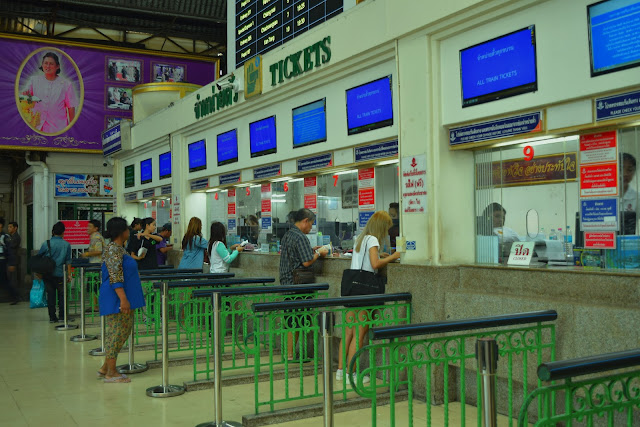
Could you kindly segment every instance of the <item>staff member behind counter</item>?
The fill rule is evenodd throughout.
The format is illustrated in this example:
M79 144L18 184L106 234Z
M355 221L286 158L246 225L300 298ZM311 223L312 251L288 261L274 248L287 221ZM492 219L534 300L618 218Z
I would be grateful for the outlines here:
M622 192L623 196L620 202L621 220L622 223L621 234L628 235L636 235L637 211L637 203L639 196L638 192L630 185L636 174L637 163L635 157L628 153L623 153L621 162L622 168Z
M511 243L523 240L513 229L504 226L506 214L506 210L498 203L494 202L486 207L483 213L483 218L491 223L492 233L500 238L500 243Z

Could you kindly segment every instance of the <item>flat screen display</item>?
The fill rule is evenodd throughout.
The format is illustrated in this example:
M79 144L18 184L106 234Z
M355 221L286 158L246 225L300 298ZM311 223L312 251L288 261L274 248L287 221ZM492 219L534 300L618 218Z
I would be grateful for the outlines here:
M125 188L129 188L135 186L135 165L129 165L124 168L125 182Z
M276 129L276 124L275 115L250 124L250 149L252 158L277 152Z
M535 27L531 26L460 51L460 70L462 90L462 107L468 107L537 90L537 79L535 33Z
M238 161L238 153L237 130L236 129L217 135L217 162L218 166L221 166L236 162Z
M348 135L355 134L393 125L393 106L391 84L391 75L350 89L346 91Z
M140 166L141 172L140 177L141 175L141 183L144 184L151 182L152 182L152 159L147 159L142 161L141 160Z
M587 6L588 14L591 62L591 77L634 67L640 66L640 0L607 0Z
M293 147L295 148L322 142L327 140L326 113L326 98L310 103L292 110L293 122Z
M199 141L194 142L188 145L189 172L193 172L202 170L206 169L207 165L206 152L206 142L204 139Z
M172 173L172 163L171 152L167 152L159 155L159 178L162 179L171 177Z

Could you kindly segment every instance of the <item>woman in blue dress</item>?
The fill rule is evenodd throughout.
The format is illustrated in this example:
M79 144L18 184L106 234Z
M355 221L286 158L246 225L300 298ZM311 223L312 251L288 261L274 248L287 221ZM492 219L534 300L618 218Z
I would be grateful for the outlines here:
M104 379L104 383L127 383L131 381L126 375L118 373L116 366L117 356L131 333L134 319L134 310L145 306L144 298L137 263L126 251L124 247L129 238L129 229L125 220L119 217L114 217L108 221L105 237L110 238L111 242L103 252L102 263L102 281L99 298L100 315L105 317L106 328L105 337L105 361L103 365L98 371L98 376Z

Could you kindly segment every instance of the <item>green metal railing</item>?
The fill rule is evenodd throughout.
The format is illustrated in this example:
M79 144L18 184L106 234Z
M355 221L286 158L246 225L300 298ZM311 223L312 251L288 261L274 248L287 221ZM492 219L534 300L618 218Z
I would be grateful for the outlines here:
M555 358L555 325L542 323L557 319L557 313L549 311L476 319L428 323L395 328L380 328L369 332L372 339L389 339L389 341L367 345L355 354L369 354L370 367L357 371L357 384L352 384L356 392L362 396L371 399L372 426L377 426L377 390L380 386L379 382L387 381L390 388L390 426L395 426L399 409L396 404L396 392L406 388L408 396L407 420L409 427L414 425L414 400L415 396L425 396L427 401L425 414L428 427L433 424L432 405L436 399L436 389L441 396L444 413L444 425L449 426L452 396L460 403L460 426L466 426L466 404L481 402L481 389L476 385L481 383L481 373L476 368L475 344L479 338L492 338L497 341L500 359L498 368L499 378L506 379L509 426L513 426L516 407L514 395L517 391L524 398L532 388L530 384L532 366ZM416 389L415 377L420 374L425 376L425 391ZM529 326L514 326L497 329L492 328L523 323L534 323ZM482 411L478 404L477 425L481 427ZM476 388L474 396L467 396L467 386ZM367 385L362 385L362 378L366 374L372 381ZM476 374L469 374L467 370L474 370ZM477 331L488 328L494 329L489 331ZM418 337L427 334L436 336ZM515 389L519 386L521 391Z
M283 286L263 288L245 288L241 294L226 295L223 290L221 298L221 336L226 338L222 343L222 352L227 362L222 365L222 371L229 371L253 368L256 360L266 366L266 362L260 362L261 352L268 347L264 344L260 348L255 347L252 338L255 331L264 330L265 326L265 319L260 316L253 316L252 305L258 303L278 302L285 300L299 300L314 299L320 296L324 297L328 296L328 284L307 285L308 292L292 294L293 290L289 287ZM210 380L214 370L211 327L211 317L213 312L210 298L202 298L202 304L194 304L191 317L186 318L191 335L196 342L192 343L193 353L194 380L206 378ZM210 291L199 290L200 297L210 296ZM198 353L199 349L205 349L204 353Z
M625 425L629 427L640 425L640 370L621 372L622 368L636 367L640 366L640 349L622 352L546 364L539 367L538 372L540 378L545 381L553 381L564 380L564 382L541 387L530 393L521 409L518 421L518 427L527 426L531 411L530 407L536 405L542 409L534 426L554 426L558 425L575 426L592 426L597 425L618 426ZM573 380L576 376L596 374L605 371L609 373L597 377L579 381Z
M273 411L280 405L289 402L302 401L323 396L321 385L321 356L318 343L321 333L321 326L318 319L321 312L333 312L336 320L334 330L339 332L344 337L350 330L356 334L355 343L359 347L357 332L366 328L410 323L411 309L411 294L401 294L375 295L356 297L332 298L302 301L285 301L278 303L254 304L254 310L263 322L259 324L260 328L253 335L253 350L265 348L267 352L265 359L255 365L254 397L256 415L262 409ZM341 382L342 386L334 389L334 397L346 400L349 396L348 377L345 373ZM389 377L385 376L376 388L389 387ZM354 368L356 372L364 371L365 361L358 361ZM261 379L266 373L268 390L260 388ZM360 300L364 301L356 308L342 306ZM289 342L297 343L298 351L290 352ZM284 382L282 387L275 383L280 380Z

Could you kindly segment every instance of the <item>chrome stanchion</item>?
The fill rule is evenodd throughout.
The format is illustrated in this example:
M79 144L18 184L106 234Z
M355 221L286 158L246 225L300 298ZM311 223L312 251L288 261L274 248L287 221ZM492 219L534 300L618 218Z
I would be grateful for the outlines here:
M134 344L133 327L128 340L128 364L121 365L116 368L119 373L126 374L131 374L140 373L148 370L149 368L147 364L135 363L134 358Z
M480 338L476 344L476 355L478 362L478 369L481 373L482 409L483 427L497 427L496 388L496 376L498 356L498 348L496 340L491 338Z
M80 329L80 335L73 336L70 340L74 342L82 342L89 341L97 339L97 335L89 335L85 334L85 306L84 291L85 287L84 278L84 267L79 267L80 271ZM66 316L66 309L65 314Z
M171 397L180 395L185 393L185 388L181 386L169 384L168 355L168 283L164 282L161 288L161 302L162 324L162 384L158 386L148 388L146 391L147 396L152 397Z
M323 402L324 408L323 415L324 427L334 427L333 406L333 389L332 356L332 341L334 320L332 312L322 312L321 315L322 335L323 345L323 374L324 396Z
M104 356L105 354L105 320L104 316L100 316L101 318L101 347L93 349L89 351L89 355L96 356Z
M67 292L67 266L65 263L63 266L63 294L64 316L64 325L60 325L55 327L56 330L61 331L73 330L78 328L78 325L70 325L68 322L68 315Z
M242 427L241 423L230 421L223 421L222 406L222 387L221 382L222 378L222 364L221 349L222 343L220 317L221 312L220 295L218 292L212 292L212 315L213 331L212 338L214 365L214 401L215 421L198 424L197 427Z

